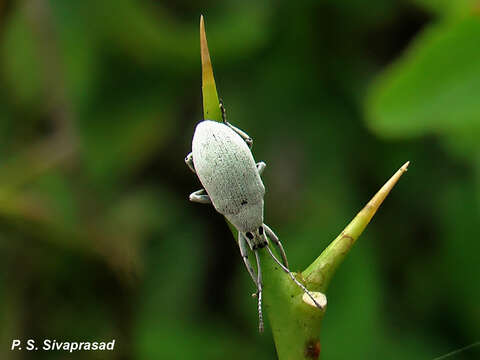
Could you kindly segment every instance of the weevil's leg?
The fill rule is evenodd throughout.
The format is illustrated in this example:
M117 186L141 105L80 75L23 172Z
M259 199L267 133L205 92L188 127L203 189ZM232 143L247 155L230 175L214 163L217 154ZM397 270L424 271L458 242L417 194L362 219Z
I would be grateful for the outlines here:
M185 160L185 162L190 169L193 173L196 173L194 166L193 159L193 155L191 151L186 157Z
M319 309L323 310L323 307L318 304L318 303L312 295L305 287L305 286L298 281L290 270L287 268L277 259L268 246L266 246L266 248L270 255L279 266L281 267L283 271L287 273L296 284L310 297L313 302Z
M240 232L238 234L238 243L240 250L241 255L245 265L253 281L258 288L257 281L257 277L249 260L248 259L248 253L247 244L246 240Z
M262 296L263 290L262 277L260 261L258 253L258 250L255 250L255 254L257 266L257 288L258 304L259 326L259 331L261 334L264 330L263 314L262 309Z
M256 165L258 173L261 175L266 167L266 163L262 161L263 162L258 162Z
M220 98L219 103L219 105L222 113L222 117L223 123L229 127L239 135L247 144L249 148L251 148L253 144L253 140L250 136L240 129L237 128L229 123L226 119L226 110L224 106L223 102Z
M246 143L249 148L251 148L253 144L253 139L247 134L243 131L227 122L224 123L228 126L240 136Z
M224 123L228 126L240 136L246 143L249 148L251 148L253 144L253 139L247 134L243 131L227 122Z
M264 224L263 224L267 237L271 239L274 244L279 248L283 263L287 269L289 267L287 259L286 254L282 245L282 244L277 236L271 229L271 228Z
M191 194L190 193L189 199L190 201L205 204L211 204L211 200L209 196L206 192L205 189L201 189L201 190L196 191Z

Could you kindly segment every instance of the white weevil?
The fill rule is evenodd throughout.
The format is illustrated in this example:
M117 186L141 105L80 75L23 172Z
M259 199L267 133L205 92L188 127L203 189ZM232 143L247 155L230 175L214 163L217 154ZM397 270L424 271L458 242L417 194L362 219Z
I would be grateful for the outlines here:
M192 152L187 155L185 162L198 177L204 188L194 192L189 197L190 201L206 204L212 204L219 213L225 216L228 220L238 231L238 244L243 261L257 288L259 320L259 331L263 332L262 297L262 278L259 257L257 251L265 247L270 255L278 264L310 298L318 308L323 309L310 293L293 275L288 268L288 264L285 252L281 243L276 235L263 221L264 200L265 188L260 177L267 164L263 162L255 163L250 148L253 141L246 133L226 122L224 106L220 104L224 123L208 120L201 121L196 127L192 143ZM283 264L274 255L269 247L268 238L279 248L283 260ZM247 245L255 254L257 266L256 274L248 258Z

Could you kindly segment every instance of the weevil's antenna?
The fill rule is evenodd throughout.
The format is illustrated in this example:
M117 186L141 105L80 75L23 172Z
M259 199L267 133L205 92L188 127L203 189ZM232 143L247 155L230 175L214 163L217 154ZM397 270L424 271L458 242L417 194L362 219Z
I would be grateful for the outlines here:
M258 253L258 249L254 251L255 254L257 266L257 279L258 303L259 325L259 333L263 333L264 329L264 325L262 309L262 294L263 290L262 277L261 270L260 261Z
M282 269L283 271L287 273L296 284L309 296L314 303L319 309L323 310L323 307L318 304L318 303L312 295L305 286L298 281L290 270L283 265L275 256L269 247L270 246L266 246L266 248L270 255L274 260Z

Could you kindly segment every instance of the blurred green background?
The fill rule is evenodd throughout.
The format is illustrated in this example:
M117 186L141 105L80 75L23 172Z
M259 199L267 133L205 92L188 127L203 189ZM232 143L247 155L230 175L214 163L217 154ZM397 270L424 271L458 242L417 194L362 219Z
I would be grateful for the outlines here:
M83 0L0 1L0 359L274 359L275 351L269 328L260 336L257 332L256 300L249 297L254 289L224 220L211 207L188 203L188 194L199 188L199 182L184 164L195 125L202 118L201 79L198 34L199 14L204 13L218 91L227 106L229 120L255 138L254 156L267 162L265 220L282 238L293 271L304 269L345 226L377 190L407 160L413 162L336 275L328 293L329 305L322 332L322 359L431 359L480 339L480 3L476 0L345 0L295 1ZM115 352L10 352L11 341L15 339L94 341L116 339ZM480 359L480 350L472 349L450 359Z

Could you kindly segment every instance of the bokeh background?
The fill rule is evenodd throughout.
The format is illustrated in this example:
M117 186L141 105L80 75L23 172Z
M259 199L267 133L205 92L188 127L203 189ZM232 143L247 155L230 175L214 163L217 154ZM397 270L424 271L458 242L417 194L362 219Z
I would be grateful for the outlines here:
M224 220L209 207L187 202L188 193L198 189L200 184L184 164L196 122L202 119L201 80L198 33L199 15L204 14L218 90L227 107L229 120L255 138L254 155L269 164L263 176L266 187L266 220L283 240L293 270L303 270L345 226L379 188L408 159L411 169L400 181L339 270L329 290L329 306L321 334L323 359L431 359L480 339L480 3L476 0L271 1L107 0L64 1L60 0L0 1L0 359L274 359L276 354L269 330L259 336L253 286ZM116 339L115 352L10 352L13 339L92 341ZM478 347L450 359L480 359Z

